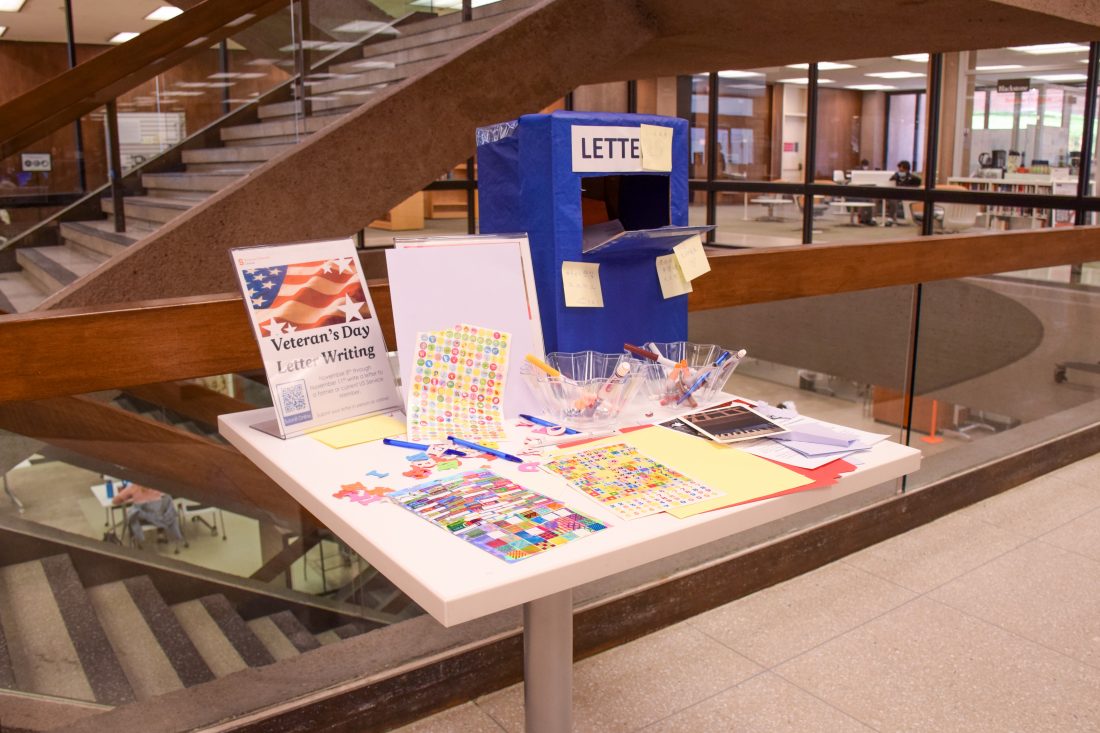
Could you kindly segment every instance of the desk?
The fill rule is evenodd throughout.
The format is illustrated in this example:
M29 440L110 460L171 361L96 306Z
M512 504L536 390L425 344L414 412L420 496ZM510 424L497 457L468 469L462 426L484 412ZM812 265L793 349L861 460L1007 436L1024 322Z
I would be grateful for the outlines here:
M121 540L121 536L117 532L118 525L116 521L115 514L116 509L125 512L125 506L120 504L113 504L113 497L107 497L106 482L89 486L91 492L105 511L105 527L110 527L110 533ZM120 482L114 481L114 488L115 496L121 488Z
M850 221L846 226L850 226L855 227L860 225L855 218L861 210L874 208L874 202L840 201L832 201L830 205L841 209L850 215Z
M786 217L775 217L775 207L794 203L793 200L785 199L781 197L761 197L750 200L754 204L766 205L768 212L766 216L757 218L758 221L764 221L775 222L784 221Z
M664 513L630 521L622 520L583 493L544 471L521 472L516 464L492 461L492 470L528 488L564 502L569 508L609 524L608 529L513 564L505 563L393 503L383 500L365 505L333 497L340 485L360 481L387 487L386 478L363 478L372 471L392 477L408 467L408 451L372 442L335 451L306 435L284 441L249 427L274 417L272 408L219 416L219 433L438 621L447 627L522 604L523 608L526 731L532 733L572 731L572 589L716 540L863 491L919 468L920 451L885 441L860 456L863 464L832 486L701 514L681 520ZM481 462L466 462L458 471L480 466Z

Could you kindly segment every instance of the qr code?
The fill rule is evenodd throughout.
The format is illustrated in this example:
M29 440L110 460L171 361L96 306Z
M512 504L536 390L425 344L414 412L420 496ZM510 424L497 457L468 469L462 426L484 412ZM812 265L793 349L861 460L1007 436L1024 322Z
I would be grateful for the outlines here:
M286 425L291 425L311 420L312 416L305 381L301 380L278 386L278 391L281 410Z

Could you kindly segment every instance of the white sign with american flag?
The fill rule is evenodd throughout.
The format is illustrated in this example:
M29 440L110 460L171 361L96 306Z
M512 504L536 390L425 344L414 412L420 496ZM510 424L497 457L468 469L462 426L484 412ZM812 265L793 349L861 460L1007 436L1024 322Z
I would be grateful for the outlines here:
M352 239L232 249L231 254L265 366L278 424L270 431L287 438L324 426L372 414L402 409L385 345Z

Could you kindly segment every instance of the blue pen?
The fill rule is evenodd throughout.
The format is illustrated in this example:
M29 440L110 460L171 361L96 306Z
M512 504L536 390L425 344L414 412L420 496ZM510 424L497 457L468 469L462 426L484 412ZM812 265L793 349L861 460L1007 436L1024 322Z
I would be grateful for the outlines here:
M693 392L706 382L713 370L709 370L704 373L677 399L676 404L678 405L688 398ZM725 350L716 360L713 365L714 369L720 366L732 356L731 352Z
M519 463L523 463L524 460L511 454L457 438L453 436L448 436L449 440L457 445L475 450L513 462Z
M426 451L430 448L430 445L411 442L390 438L383 438L383 444L391 446ZM451 455L455 455L461 457L467 457L466 453L453 449L447 449L444 454Z
M554 428L563 427L547 420L524 414L519 414L518 417L534 424L546 427ZM579 434L579 431L565 426L564 431L565 434Z

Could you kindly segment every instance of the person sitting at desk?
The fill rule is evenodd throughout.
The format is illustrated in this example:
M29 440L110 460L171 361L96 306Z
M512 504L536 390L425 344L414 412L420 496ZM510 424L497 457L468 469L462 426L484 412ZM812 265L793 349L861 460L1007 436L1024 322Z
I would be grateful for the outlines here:
M140 548L144 546L143 522L164 529L171 539L181 543L183 539L176 508L170 495L135 483L127 483L112 499L112 505L130 504L126 511L126 520L132 536Z
M889 179L898 187L919 187L922 183L921 178L911 172L911 166L909 160L898 161L896 173ZM900 219L904 219L904 208L902 200L890 199L886 201L886 211L888 218L887 226Z

